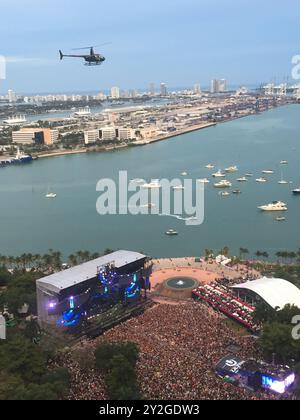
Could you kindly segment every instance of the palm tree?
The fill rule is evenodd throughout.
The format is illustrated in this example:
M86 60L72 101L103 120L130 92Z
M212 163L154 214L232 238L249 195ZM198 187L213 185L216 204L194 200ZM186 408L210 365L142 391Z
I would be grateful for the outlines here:
M229 255L229 253L230 251L228 246L225 246L224 248L220 250L220 254L225 256L226 257L230 256Z
M71 254L68 258L69 261L71 266L75 266L78 265L77 258L74 254Z
M245 258L243 257L247 254L249 254L249 250L246 248L242 248L241 246L240 251L240 258L243 259Z

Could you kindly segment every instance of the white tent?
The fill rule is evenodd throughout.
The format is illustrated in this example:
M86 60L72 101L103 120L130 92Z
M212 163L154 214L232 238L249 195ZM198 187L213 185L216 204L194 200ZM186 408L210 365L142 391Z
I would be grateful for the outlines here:
M240 289L251 291L258 295L274 309L278 308L282 309L288 304L296 306L300 308L300 290L294 285L286 280L273 278L267 278L265 277L254 281L250 281L239 285L233 286L233 289L242 290Z

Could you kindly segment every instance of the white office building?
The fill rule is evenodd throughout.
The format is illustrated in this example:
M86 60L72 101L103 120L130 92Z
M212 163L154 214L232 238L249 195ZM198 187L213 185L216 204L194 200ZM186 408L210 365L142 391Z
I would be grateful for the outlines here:
M195 84L193 88L193 93L196 95L200 95L201 93L201 89L200 84Z
M117 87L112 87L111 90L111 98L114 99L120 99L120 89Z
M165 83L161 83L160 87L161 95L162 96L167 96L168 94L168 92L167 87Z
M17 97L15 92L13 90L9 89L7 95L7 96L9 103L13 103L17 101Z
M99 129L94 129L96 130L92 130L86 131L84 133L84 137L85 143L86 145L91 144L93 144L100 139Z
M133 129L124 127L125 128L117 128L117 137L120 141L124 141L129 140L136 138L136 137L135 133Z

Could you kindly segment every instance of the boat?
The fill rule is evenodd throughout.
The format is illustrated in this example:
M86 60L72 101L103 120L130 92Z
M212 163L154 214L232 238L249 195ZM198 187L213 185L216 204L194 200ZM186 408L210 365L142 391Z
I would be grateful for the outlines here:
M233 190L232 193L235 194L241 194L242 193L241 190Z
M248 177L253 177L253 174L251 173L246 173L245 176Z
M170 236L177 236L178 234L178 232L173 229L169 229L169 230L165 232L165 235Z
M21 163L21 164L25 163L29 163L33 161L33 159L31 155L22 154L20 151L19 147L17 150L17 153L14 159L13 158L13 163Z
M219 182L214 184L214 187L217 188L228 188L232 187L232 183L226 180L222 180Z
M26 119L25 115L15 115L17 116L10 117L2 122L4 123L2 124L10 125L10 126L23 124L26 123Z
M287 211L288 209L286 204L280 201L274 201L273 203L261 206L258 207L259 210L271 212L269 211Z
M287 160L283 160L279 163L282 165L287 165L288 163L288 161Z
M213 174L212 176L216 178L224 178L226 175L219 170L219 171Z
M233 173L238 172L238 167L236 166L232 166L227 168L226 167L225 172L229 173Z
M286 218L284 217L277 217L275 220L279 222L282 222L286 220Z
M289 182L284 180L283 177L283 172L281 169L281 179L278 183L278 184L283 185L288 185L289 183Z
M30 163L33 161L33 157L30 155L28 155L21 153L19 147L17 150L16 156L11 158L3 159L0 162L0 167L4 167L10 165L19 164L23 164Z
M222 192L219 194L223 197L226 197L230 196L230 193L228 192Z
M268 175L274 174L274 171L272 170L263 170L262 173L265 174L270 174Z
M87 106L83 108L79 108L79 110L75 112L74 112L73 116L76 117L86 117L91 115L91 110L89 106Z
M142 179L136 178L138 179L134 179L130 180L131 183L142 184L146 183L145 182L145 181L146 180Z
M209 165L206 165L206 168L210 170L211 170L215 168L215 166L211 164L207 164Z
M161 186L159 182L159 180L153 180L152 182L143 184L142 187L142 188L147 189L157 189L161 188Z
M256 179L256 182L259 183L266 183L267 181L267 179L263 178L260 178Z
M57 197L57 194L55 193L47 193L45 197L48 199L53 199Z
M202 179L198 179L197 182L204 184L206 184L211 183L209 182L211 181L206 178Z
M185 189L184 186L180 185L172 187L173 190L184 190Z
M248 179L245 177L240 177L242 178L238 178L237 181L240 182L248 182Z
M300 188L297 188L292 191L294 195L300 195Z
M187 176L188 174L188 173L184 171L184 172L181 173L182 176Z

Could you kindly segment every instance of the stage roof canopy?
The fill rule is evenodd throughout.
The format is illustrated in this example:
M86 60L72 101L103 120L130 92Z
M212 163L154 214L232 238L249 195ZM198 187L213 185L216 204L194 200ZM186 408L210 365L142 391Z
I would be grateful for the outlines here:
M296 306L300 308L300 289L299 289L291 283L287 281L282 279L272 278L267 278L265 277L258 280L246 282L246 283L234 286L232 287L235 289L242 289L254 292L258 295L274 309L278 308L282 309L288 304Z
M59 293L64 290L76 285L92 279L96 277L98 268L113 263L117 269L147 258L146 256L136 252L120 250L110 254L60 272L52 274L37 281L37 286L50 292Z

